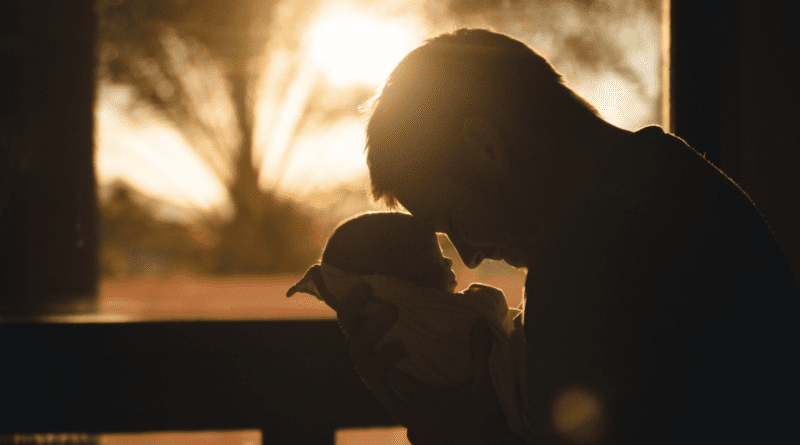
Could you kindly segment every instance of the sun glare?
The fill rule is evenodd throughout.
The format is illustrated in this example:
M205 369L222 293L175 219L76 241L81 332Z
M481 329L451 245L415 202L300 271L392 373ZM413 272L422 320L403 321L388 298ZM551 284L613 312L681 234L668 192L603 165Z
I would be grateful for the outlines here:
M409 38L407 27L401 23L376 19L363 15L353 14L327 19L312 26L313 40L311 51L313 57L323 65L329 77L334 83L341 84L354 81L379 85L402 58L416 43Z
M317 191L334 190L340 187L363 187L367 173L364 155L364 121L352 111L351 87L377 88L401 59L422 41L427 32L423 21L418 17L382 10L370 9L342 0L322 1L304 29L301 39L295 41L275 39L265 48L266 63L257 87L256 120L254 144L262 186L316 207L321 201L314 198ZM277 22L277 27L289 26L291 15ZM341 111L336 116L337 100L341 100ZM315 114L314 108L328 111ZM314 94L322 90L329 94Z

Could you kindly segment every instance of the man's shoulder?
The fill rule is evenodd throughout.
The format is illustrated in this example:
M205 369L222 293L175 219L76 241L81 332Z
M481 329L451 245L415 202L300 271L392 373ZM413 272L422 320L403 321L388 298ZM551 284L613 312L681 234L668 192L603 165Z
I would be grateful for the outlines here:
M770 280L790 286L793 282L787 263L763 217L744 191L680 138L662 132L657 128L623 146L604 182L600 184L595 199L579 217L561 227L540 255L534 254L547 272L529 274L525 288L577 286L581 281L590 279L611 289L643 293L706 292L720 289L719 282L724 279L734 282L750 282L753 288ZM571 268L567 284L551 283L566 278L559 269Z

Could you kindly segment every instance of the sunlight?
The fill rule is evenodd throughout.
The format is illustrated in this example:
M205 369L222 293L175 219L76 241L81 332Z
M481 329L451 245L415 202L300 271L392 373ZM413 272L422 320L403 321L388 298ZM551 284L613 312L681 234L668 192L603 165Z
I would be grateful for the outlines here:
M344 1L328 1L321 3L305 24L300 9L285 8L286 16L276 23L275 35L289 35L301 28L303 37L296 39L273 39L264 50L264 66L256 88L254 143L255 160L260 170L260 183L263 188L275 190L281 194L316 206L312 195L321 190L332 190L342 186L363 186L367 174L364 156L364 123L348 105L351 95L360 88L377 88L405 54L418 45L426 33L421 17L404 15L386 10L372 10Z
M307 202L315 207L313 196L316 190L334 190L337 186L359 180L366 184L368 173L363 153L364 137L363 123L358 117L342 118L337 123L297 136L281 177L280 188L282 193Z
M413 49L415 43L408 38L408 30L401 22L375 19L361 13L330 18L311 27L313 33L312 56L324 65L329 76L334 83L341 84L354 81L378 85L391 71L407 52Z
M291 145L308 104L317 75L307 58L302 58L292 66L278 57L265 74L264 86L260 92L260 100L256 107L256 118L258 123L254 131L254 152L261 152L259 163L261 171L260 185L268 189L277 189L291 150Z
M96 169L98 181L102 186L120 178L134 185L147 195L184 208L195 208L205 211L218 210L226 214L226 203L229 198L225 187L205 163L195 153L180 132L153 114L141 113L135 117L126 112L132 99L129 87L101 84L99 88L95 116L97 129L96 134Z

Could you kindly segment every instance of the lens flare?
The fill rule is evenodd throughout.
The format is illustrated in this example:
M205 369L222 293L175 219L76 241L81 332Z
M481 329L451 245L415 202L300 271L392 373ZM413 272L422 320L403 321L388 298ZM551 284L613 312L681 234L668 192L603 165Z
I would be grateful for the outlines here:
M591 391L577 387L569 387L562 391L556 398L552 408L552 420L555 431L561 436L574 443L585 444L595 444L602 438L604 413L603 405L599 397Z

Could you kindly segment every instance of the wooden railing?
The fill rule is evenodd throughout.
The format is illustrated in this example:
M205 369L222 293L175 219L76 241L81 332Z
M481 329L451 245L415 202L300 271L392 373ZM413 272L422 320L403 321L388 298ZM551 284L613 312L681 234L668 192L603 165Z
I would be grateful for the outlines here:
M0 348L3 357L2 400L4 414L0 419L0 434L48 432L129 433L156 431L226 430L260 429L265 444L333 444L336 429L395 425L387 411L375 400L360 380L347 355L343 333L335 320L315 321L201 321L108 323L0 323Z

